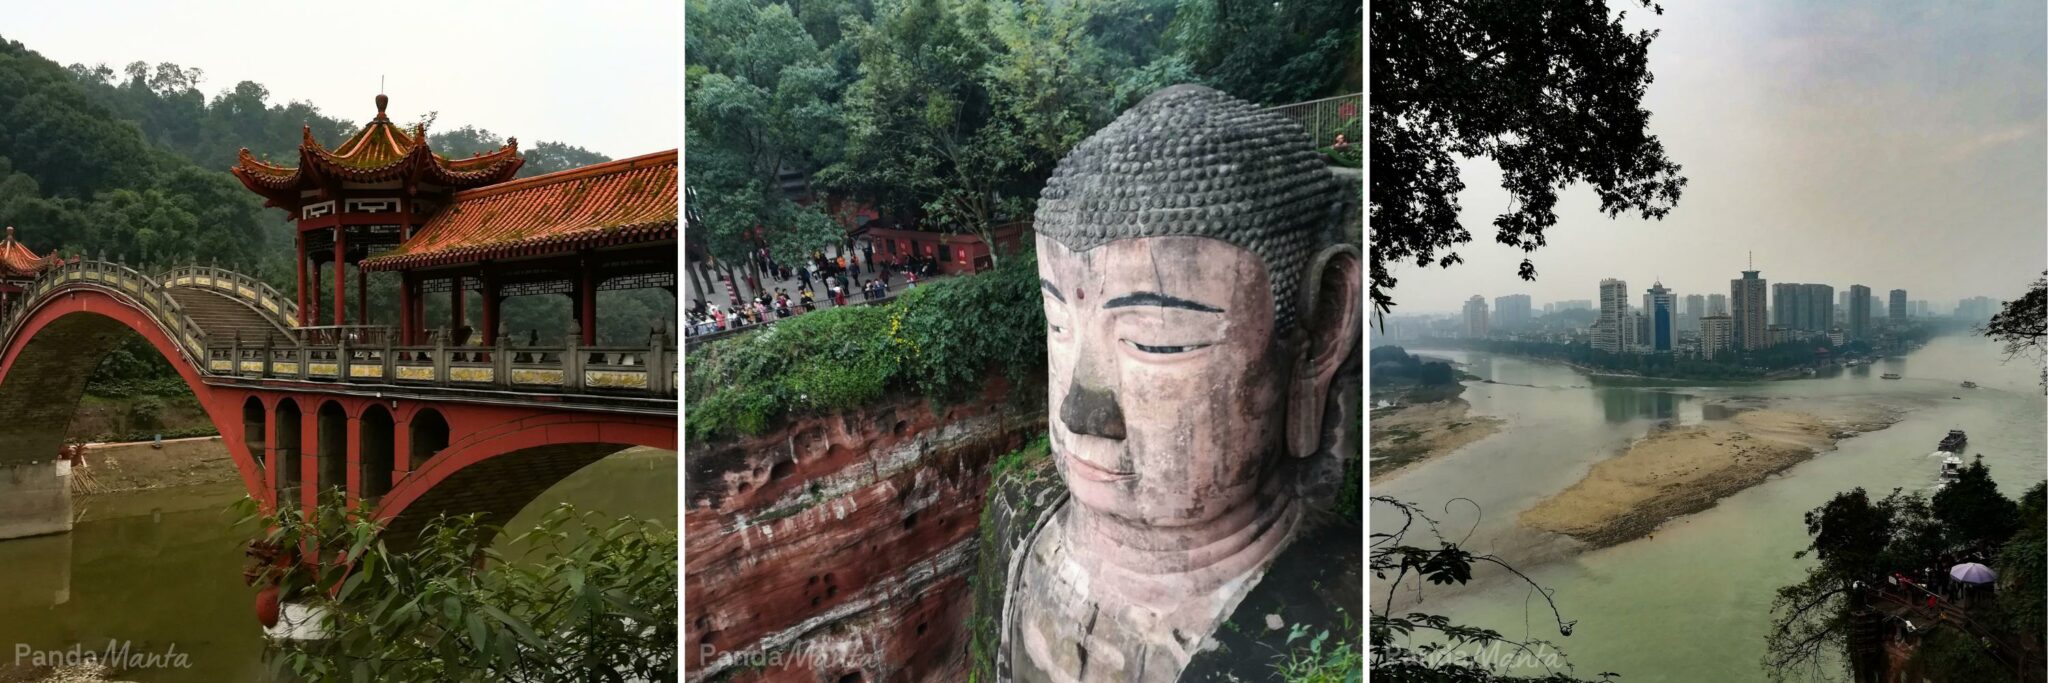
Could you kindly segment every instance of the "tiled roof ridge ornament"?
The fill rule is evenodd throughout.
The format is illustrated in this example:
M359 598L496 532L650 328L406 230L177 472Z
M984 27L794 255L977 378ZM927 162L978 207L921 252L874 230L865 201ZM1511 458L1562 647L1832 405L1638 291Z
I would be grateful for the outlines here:
M388 96L380 92L375 98L375 102L377 110L376 120L388 120L386 113L388 102Z

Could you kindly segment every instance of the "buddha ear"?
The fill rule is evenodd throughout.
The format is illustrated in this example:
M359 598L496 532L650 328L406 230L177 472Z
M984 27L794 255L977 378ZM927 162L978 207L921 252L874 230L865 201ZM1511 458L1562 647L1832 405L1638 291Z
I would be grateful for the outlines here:
M1304 271L1301 289L1303 295L1298 320L1303 340L1289 391L1286 432L1290 452L1297 457L1307 457L1315 454L1321 444L1325 405L1334 376L1360 341L1362 316L1361 298L1361 260L1356 246L1341 244L1325 248L1313 257Z

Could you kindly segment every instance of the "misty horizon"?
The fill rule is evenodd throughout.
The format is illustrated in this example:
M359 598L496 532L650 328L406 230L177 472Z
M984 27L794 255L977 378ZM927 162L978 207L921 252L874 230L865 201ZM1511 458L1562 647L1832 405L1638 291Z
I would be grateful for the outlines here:
M1394 263L1393 314L1456 313L1470 296L1531 295L1533 310L1555 301L1597 298L1601 278L1625 279L1635 297L1657 280L1681 295L1727 293L1753 251L1755 268L1767 282L1868 286L1881 298L1897 287L1944 315L1958 300L1972 297L2017 298L2048 265L2048 112L2043 34L2048 28L2048 9L2041 5L1955 9L1896 2L1883 7L1816 7L1747 0L1737 3L1667 5L1664 15L1630 12L1629 26L1663 31L1648 47L1652 82L1644 98L1650 125L1690 182L1676 208L1663 221L1605 217L1589 187L1573 184L1560 194L1557 225L1545 234L1549 244L1529 254L1494 242L1492 219L1509 205L1496 165L1486 160L1463 160L1460 220L1474 238L1455 250L1466 262L1443 268ZM1539 276L1532 283L1516 277L1516 265L1531 258Z

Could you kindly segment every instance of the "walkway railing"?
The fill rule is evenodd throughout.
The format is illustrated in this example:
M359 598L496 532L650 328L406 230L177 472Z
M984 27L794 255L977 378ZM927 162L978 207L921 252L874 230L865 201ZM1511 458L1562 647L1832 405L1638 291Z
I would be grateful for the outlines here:
M140 305L181 349L188 362L196 366L204 355L206 334L185 312L180 304L166 292L158 281L130 268L116 263L80 259L45 271L26 288L24 301L10 309L0 327L6 338L12 338L40 300L76 287L95 287L117 292Z
M655 330L644 347L579 346L574 339L555 347L513 347L503 333L495 347L453 346L446 331L434 332L432 346L399 346L387 327L359 326L293 329L291 335L266 335L266 339L210 338L168 291L169 286L209 288L243 300L283 321L296 320L296 306L258 280L213 267L174 268L160 281L117 263L81 259L46 271L26 287L24 300L0 316L0 339L12 339L43 300L82 288L97 288L136 304L175 342L187 362L208 376L299 380L354 385L388 385L600 395L674 397L680 379L677 346L666 330Z
M1269 110L1294 118L1307 129L1314 146L1318 149L1329 146L1333 143L1335 134L1363 116L1362 93L1351 94L1273 107ZM1351 145L1361 144L1360 140L1348 140Z
M167 287L177 286L204 287L230 294L272 314L287 327L295 327L298 319L298 305L261 280L220 268L208 266L183 266L169 270L162 278L162 284Z
M380 344L358 344L345 337L332 344L297 343L275 339L214 341L207 344L205 369L212 374L257 379L289 379L360 384L625 395L673 396L679 383L676 347L664 331L656 330L645 347L579 346L573 339L561 346L513 347L503 334L495 347L449 346L445 331L432 332L432 346L394 346L394 335L380 335Z

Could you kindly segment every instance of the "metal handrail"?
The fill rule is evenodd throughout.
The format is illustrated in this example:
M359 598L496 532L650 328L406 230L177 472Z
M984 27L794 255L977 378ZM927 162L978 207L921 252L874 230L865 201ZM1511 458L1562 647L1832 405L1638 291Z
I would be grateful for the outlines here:
M1268 110L1290 117L1301 123L1309 134L1313 148L1320 149L1331 144L1334 133L1354 119L1363 119L1363 93L1356 93L1269 107ZM1342 104L1351 103L1358 108L1347 117L1340 111ZM1358 140L1351 140L1352 145L1363 144ZM1326 109L1330 115L1325 117Z

